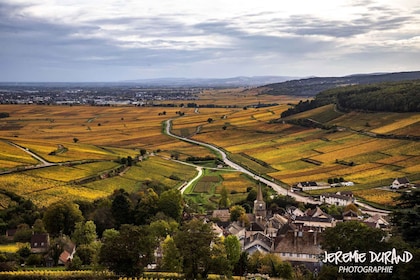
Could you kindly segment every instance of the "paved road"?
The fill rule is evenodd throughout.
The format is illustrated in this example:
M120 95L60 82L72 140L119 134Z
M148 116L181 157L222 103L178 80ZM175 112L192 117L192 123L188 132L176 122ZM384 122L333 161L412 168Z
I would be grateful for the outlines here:
M171 120L166 120L166 134L177 139L191 143L203 146L213 150L220 154L224 163L232 168L248 175L272 188L274 190L279 194L286 195L293 197L300 202L315 204L320 204L320 202L308 197L303 196L296 193L290 192L289 190L285 189L279 185L256 174L255 174L229 159L226 154L223 150L215 146L202 142L183 137L178 136L171 133Z
M317 204L321 204L320 201L315 200L309 197L303 196L297 193L288 190L275 183L252 172L244 168L238 164L228 159L226 153L221 149L215 146L202 142L183 137L178 136L171 133L171 125L172 119L166 121L166 134L177 139L191 143L203 146L213 150L217 152L221 155L223 161L227 165L238 171L242 172L265 184L275 190L278 194L285 195L295 198L296 201L306 203ZM390 214L390 211L375 208L362 202L356 201L357 205L362 208L361 211L370 215L379 214L384 216ZM199 176L194 177L193 181L197 180L201 175L200 173ZM182 187L184 189L186 188Z
M40 165L45 166L49 166L56 165L56 164L49 162L44 159L31 151L28 149L14 143L10 141L4 141L11 145L16 147L22 150L30 155L41 163Z

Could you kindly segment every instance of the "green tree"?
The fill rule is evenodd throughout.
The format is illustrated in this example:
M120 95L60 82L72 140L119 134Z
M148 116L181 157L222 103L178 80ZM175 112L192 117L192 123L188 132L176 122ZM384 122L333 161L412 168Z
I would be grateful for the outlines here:
M235 205L230 208L230 217L231 221L239 221L242 216L246 214L246 212L244 208L242 206L238 205Z
M141 227L124 224L122 225L118 234L113 234L107 235L104 239L103 244L100 250L99 262L107 267L112 271L119 275L131 276L135 276L139 275L147 264L151 261L155 245L145 225Z
M134 210L134 219L136 224L139 225L144 225L150 222L150 219L157 213L159 200L158 194L151 188L148 188L145 192L140 194L140 197Z
M168 235L162 244L163 255L162 260L162 264L161 268L165 271L180 273L182 270L182 264L183 260L181 256L180 252L176 246L174 239Z
M105 199L101 199L95 203L96 207L93 211L91 216L96 226L97 232L100 237L106 229L115 228L116 226L115 220L114 220L111 208L112 206L112 202L110 199L106 198Z
M180 221L182 214L184 204L181 192L175 188L162 192L159 198L158 205L158 209L163 212L166 216L173 218L176 221Z
M36 233L45 233L46 231L44 223L42 220L43 219L37 219L34 224L33 227L33 232Z
M82 213L79 209L77 204L67 201L60 201L50 205L46 210L44 214L43 221L47 230L47 232L54 236L58 236L61 232L66 235L70 235L73 231L76 223L84 220Z
M211 255L209 264L209 268L210 272L219 274L220 275L224 275L228 277L229 278L231 278L233 267L231 266L227 256L226 247L224 243L223 238L215 238L211 245Z
M236 236L232 235L228 235L224 240L224 244L228 262L229 260L229 268L232 272L237 265L240 259L241 255L241 245L239 240Z
M221 196L219 202L219 209L225 209L229 207L230 206L230 202L228 196L228 192L225 186L223 186L221 192Z
M92 221L87 221L85 222L80 222L76 223L74 233L73 231L72 240L77 244L75 245L90 244L93 242L97 239L96 228L96 224Z
M255 272L266 274L272 277L280 277L283 279L292 279L293 274L293 270L291 264L287 262L283 262L277 255L269 253L263 254L257 251L251 255L249 261L249 265L250 271Z
M150 230L151 234L155 237L157 241L160 241L164 239L168 236L172 236L176 231L179 225L178 223L172 220L170 221L163 220L159 219L161 220L157 220L150 223Z
M323 249L330 252L342 251L347 252L358 250L359 252L378 251L384 248L383 238L385 237L386 233L380 229L372 228L358 221L348 221L343 223L339 223L334 227L325 229L323 240L321 244Z
M17 229L13 239L16 242L30 242L32 234L32 231L28 224L21 224L17 226Z
M418 237L418 233L420 232L420 190L413 190L410 192L404 192L397 200L397 209L392 212L391 219L395 226L394 235L400 235L404 240L410 244L415 247L420 248L420 241Z
M183 269L188 279L195 279L199 277L206 278L210 265L211 252L210 245L214 238L214 235L210 224L197 219L194 219L182 225L180 230L174 235L174 240L183 260Z
M78 246L77 247L76 254L80 259L82 263L82 264L89 265L93 263L95 259L95 257L98 252L98 246L95 246L97 245L92 243L90 244L82 244Z
M132 212L133 208L132 203L129 197L129 195L124 189L120 189L114 193L114 197L112 201L111 211L116 223L117 228L118 228L123 224L128 224L132 222Z

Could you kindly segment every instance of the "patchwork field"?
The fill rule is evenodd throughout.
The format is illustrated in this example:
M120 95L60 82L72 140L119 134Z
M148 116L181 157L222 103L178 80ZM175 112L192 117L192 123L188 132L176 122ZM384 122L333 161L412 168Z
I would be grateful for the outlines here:
M415 113L400 114L394 113L356 113L344 114L335 111L332 105L325 106L312 111L293 116L295 118L310 118L328 125L339 127L339 129L325 130L314 128L307 128L291 125L285 122L272 122L285 107L281 105L273 107L232 111L223 118L214 114L214 121L207 124L204 117L198 122L201 126L200 131L193 136L194 139L214 144L231 153L230 157L253 171L271 176L278 180L290 185L303 181L326 181L330 178L341 177L355 183L355 187L343 187L350 190L366 190L381 186L389 186L395 177L406 177L413 183L419 182L420 142L409 139L391 139L374 137L372 133L390 133L403 136L407 135L420 136L420 115ZM174 124L182 124L183 128L195 130L197 117L191 115L186 118L175 120ZM365 199L374 201L377 191L359 193ZM392 203L392 198L399 194L394 193L387 196L387 204ZM379 198L375 200L383 202L385 198ZM372 132L371 136L365 132Z
M330 105L319 108L278 121L281 112L287 109L290 100L284 97L266 97L251 94L246 96L242 104L275 103L280 105L259 108L249 107L210 108L132 107L50 106L26 105L0 105L0 111L9 113L11 117L0 120L0 172L17 169L21 172L0 175L0 186L34 200L39 205L47 204L62 198L93 199L110 194L114 189L123 187L134 192L152 180L171 187L177 187L197 174L194 167L182 165L166 159L176 155L181 161L190 156L215 156L208 149L171 138L163 133L163 122L169 118L173 119L173 133L216 145L228 152L231 158L259 174L266 174L288 185L293 185L301 181L326 181L330 178L340 177L354 182L356 186L344 188L355 191L366 200L379 201L373 188L389 185L395 177L406 177L413 183L420 183L420 142L409 138L393 139L374 137L375 133L390 134L401 136L420 136L420 116L415 113L400 114L394 113L353 113L345 114L338 112ZM223 186L232 194L242 193L254 183L238 174L218 174L220 181L208 185L203 179L195 191L202 195L210 193L216 197ZM148 159L115 176L110 176L80 184L75 181L91 176L100 175L119 166L116 161L129 156L135 158L140 154L140 150L147 150ZM214 99L218 99L219 104L231 104L244 93L238 90L227 98L224 90L205 92L197 103L208 104ZM292 118L308 118L336 128L327 130L297 126L286 122ZM41 169L22 171L28 166L41 163L30 155L24 149L35 153L50 163L66 163L66 165L45 167ZM20 145L23 149L11 145L10 142ZM177 114L180 110L185 114L181 117ZM390 194L388 200L395 195Z
M204 148L175 140L162 133L162 122L169 117L177 117L175 108L165 108L166 116L162 116L163 108L110 107L70 106L0 105L0 111L10 113L10 118L0 119L0 159L0 171L6 172L12 170L21 172L0 175L0 187L14 192L27 198L31 198L38 205L46 205L60 199L86 199L91 200L111 194L115 189L123 187L130 191L136 191L149 181L155 181L173 187L193 177L196 172L194 168L162 159L161 156L169 158L172 153L178 153L180 159L190 156L212 155L210 151ZM107 177L106 173L121 165L115 161L129 156L134 158L139 155L141 149L147 150L149 158L117 176ZM48 162L64 164L63 165L23 171L26 167L41 164L38 160L31 156L27 151L33 152ZM105 174L101 179L82 184L75 184L75 181L94 176L100 176ZM174 181L168 177L174 175L182 181ZM10 143L18 145L24 149L11 145Z

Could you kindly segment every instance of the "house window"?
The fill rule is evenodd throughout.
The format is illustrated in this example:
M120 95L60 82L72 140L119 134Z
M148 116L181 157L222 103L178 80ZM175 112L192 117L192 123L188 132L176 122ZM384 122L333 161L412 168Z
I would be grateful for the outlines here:
M44 246L44 242L41 242L41 246Z
M34 247L37 247L38 245L38 243L36 241L34 244Z

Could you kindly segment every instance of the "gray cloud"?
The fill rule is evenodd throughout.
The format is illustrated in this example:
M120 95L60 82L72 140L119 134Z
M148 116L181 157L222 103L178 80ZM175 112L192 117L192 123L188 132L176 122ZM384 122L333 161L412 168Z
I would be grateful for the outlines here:
M400 58L400 66L408 65L410 70L420 66L416 64L420 47L415 29L404 29L408 25L420 24L419 9L408 13L399 13L387 6L378 6L375 1L354 1L351 5L365 8L349 20L326 18L316 14L301 14L281 15L270 9L264 12L253 12L243 15L236 15L229 19L215 16L205 20L185 21L189 14L169 14L137 17L126 15L71 22L31 16L22 12L27 5L9 4L3 0L0 4L0 59L2 63L0 70L0 80L115 80L164 76L221 76L225 77L241 75L325 75L337 75L364 72L382 67L384 71L390 71L398 62L388 57L390 53ZM374 33L369 40L359 39ZM311 72L321 69L326 72ZM369 67L369 57L372 62Z

